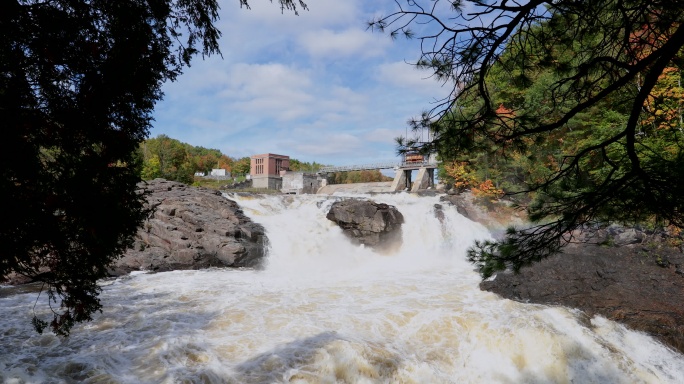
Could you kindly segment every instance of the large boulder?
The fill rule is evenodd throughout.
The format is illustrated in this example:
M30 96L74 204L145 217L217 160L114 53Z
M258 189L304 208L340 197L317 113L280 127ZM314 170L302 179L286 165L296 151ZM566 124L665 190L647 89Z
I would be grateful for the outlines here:
M244 215L238 204L222 196L221 192L204 188L190 187L180 183L160 179L156 179L140 185L151 193L147 197L148 202L154 209L153 213L138 231L134 245L109 269L112 275L117 276L137 270L161 271L217 267L256 267L265 254L265 244L266 240L263 227L253 222Z
M345 234L356 243L365 245L381 251L388 251L401 242L401 225L404 221L403 215L393 206L366 200L352 198L334 202L326 217L340 226Z

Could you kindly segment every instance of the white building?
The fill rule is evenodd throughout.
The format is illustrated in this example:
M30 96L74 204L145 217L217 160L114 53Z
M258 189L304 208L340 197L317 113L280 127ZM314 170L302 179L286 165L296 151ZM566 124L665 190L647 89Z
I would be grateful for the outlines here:
M322 180L318 178L316 174L311 174L309 173L285 171L281 172L282 178L282 185L281 192L288 194L315 194L320 187Z

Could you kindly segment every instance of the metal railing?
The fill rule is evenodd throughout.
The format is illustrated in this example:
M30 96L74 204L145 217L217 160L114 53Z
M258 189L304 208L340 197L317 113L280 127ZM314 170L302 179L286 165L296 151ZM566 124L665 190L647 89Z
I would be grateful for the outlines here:
M401 167L401 163L395 161L391 162L386 162L369 164L357 165L340 166L322 167L317 173L331 173L338 172L359 171L364 170L387 169L392 169L396 167Z
M403 168L422 167L437 167L438 163L439 162L433 161L421 161L417 162L405 162L400 165L399 168Z
M422 162L401 162L391 161L393 162L388 162L368 164L359 165L337 166L323 167L316 173L329 173L340 172L357 171L368 170L391 169L399 169L407 167L437 167L437 162L424 161Z

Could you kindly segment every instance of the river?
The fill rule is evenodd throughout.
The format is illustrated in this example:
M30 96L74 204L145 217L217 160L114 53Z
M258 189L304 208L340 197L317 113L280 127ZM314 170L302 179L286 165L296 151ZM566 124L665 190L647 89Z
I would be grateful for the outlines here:
M76 326L66 340L50 334L36 335L30 324L36 293L21 293L0 297L0 383L446 383L684 383L684 357L651 338L600 317L589 318L578 311L562 307L517 303L478 289L479 277L465 258L465 250L475 240L490 236L485 228L459 215L453 207L444 206L445 220L435 219L434 208L438 198L408 194L374 195L371 199L396 206L404 214L403 242L394 254L382 255L350 243L336 225L324 218L335 197L315 196L282 196L248 197L233 196L253 220L264 225L271 245L263 270L234 270L220 269L149 274L139 273L103 283L102 298L105 311L89 323ZM47 313L40 300L34 311Z

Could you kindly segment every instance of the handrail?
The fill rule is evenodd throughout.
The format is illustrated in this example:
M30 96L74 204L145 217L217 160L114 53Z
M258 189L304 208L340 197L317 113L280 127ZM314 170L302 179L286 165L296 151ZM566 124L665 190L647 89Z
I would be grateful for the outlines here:
M432 166L436 167L438 163L429 161L419 162L395 162L376 163L372 164L337 166L323 167L316 173L325 173L342 172L366 170L385 169L398 169L406 167L419 167Z

